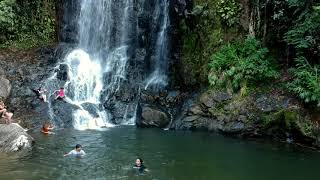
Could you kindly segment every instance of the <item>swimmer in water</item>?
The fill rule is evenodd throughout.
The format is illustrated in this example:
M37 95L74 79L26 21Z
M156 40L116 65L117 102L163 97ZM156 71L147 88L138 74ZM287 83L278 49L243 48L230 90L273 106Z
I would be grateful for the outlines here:
M146 167L145 165L144 167L143 160L141 158L137 158L135 162L135 166L134 164L133 169L137 170L139 173L139 174L143 174L143 173L148 171Z
M48 122L45 122L42 127L41 132L45 134L53 134L55 133L50 131L51 129L52 131L54 127Z
M76 148L68 153L66 153L65 152L64 157L68 156L72 156L81 158L87 154L82 150L82 146L79 144L78 144L74 147Z

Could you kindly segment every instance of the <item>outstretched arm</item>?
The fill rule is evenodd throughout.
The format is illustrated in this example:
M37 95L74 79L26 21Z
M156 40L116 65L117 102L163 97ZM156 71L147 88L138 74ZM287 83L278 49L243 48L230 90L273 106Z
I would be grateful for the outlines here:
M64 156L65 157L70 155L71 153L70 151L69 153L65 153Z

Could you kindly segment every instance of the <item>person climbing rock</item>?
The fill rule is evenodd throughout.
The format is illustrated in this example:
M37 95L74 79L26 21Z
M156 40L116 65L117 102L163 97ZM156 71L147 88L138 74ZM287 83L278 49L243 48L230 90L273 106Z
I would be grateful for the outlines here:
M54 132L50 131L54 129L53 125L47 121L45 123L44 121L42 128L41 127L41 132L45 134L54 134Z
M61 89L54 91L56 101L58 98L59 100L63 100L65 97L65 95L64 88L62 87L59 88Z
M65 152L64 157L68 156L72 156L76 157L81 158L87 154L82 150L82 146L79 144L78 144L74 147L76 148L68 153L66 153Z

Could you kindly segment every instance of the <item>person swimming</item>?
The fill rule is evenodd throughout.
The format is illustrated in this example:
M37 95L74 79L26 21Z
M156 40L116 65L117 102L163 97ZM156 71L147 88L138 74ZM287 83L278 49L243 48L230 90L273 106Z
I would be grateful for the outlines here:
M143 160L141 158L137 158L135 162L135 166L134 164L133 168L135 171L136 169L139 174L143 174L143 173L148 171L146 167L143 163Z
M82 150L82 146L79 144L78 144L74 147L76 148L68 153L66 153L65 152L64 157L68 156L72 156L76 157L81 158L87 154Z
M49 122L45 122L42 127L41 130L42 133L47 134L54 134L54 132L49 131L52 130L54 128Z

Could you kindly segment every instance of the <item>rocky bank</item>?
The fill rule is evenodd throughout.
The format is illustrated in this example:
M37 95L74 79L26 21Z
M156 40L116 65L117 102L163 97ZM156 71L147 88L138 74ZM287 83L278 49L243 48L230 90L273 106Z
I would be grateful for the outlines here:
M4 153L23 151L27 151L31 149L33 144L34 140L31 136L26 133L22 127L15 123L9 125L1 124L0 125L0 152L6 152Z
M171 106L166 100L163 106L159 105L156 107L144 107L142 104L141 114L141 118L137 119L137 125L140 127L148 127L169 128L172 130L187 130L196 131L200 130L205 131L219 132L228 135L238 136L250 138L272 138L278 141L282 141L290 143L297 143L315 147L319 147L320 133L318 124L319 119L314 118L314 114L308 110L298 101L293 97L281 91L271 90L258 92L253 92L247 95L236 94L226 90L215 90L211 89L199 94L184 96L175 96L173 102L179 102L178 99L184 98L183 102L180 100L181 106Z

